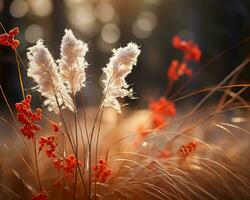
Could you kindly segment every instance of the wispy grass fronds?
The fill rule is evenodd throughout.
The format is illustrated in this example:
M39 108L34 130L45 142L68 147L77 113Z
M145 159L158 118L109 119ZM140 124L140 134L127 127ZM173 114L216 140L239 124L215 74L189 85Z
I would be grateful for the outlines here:
M135 66L137 62L137 57L138 57L140 53L140 49L137 45L133 43L129 43L126 47L121 47L117 49L113 50L113 55L110 59L109 63L107 65L103 70L105 77L103 81L104 85L104 89L103 92L105 96L104 102L103 105L105 107L112 107L120 113L121 111L121 106L119 102L118 103L118 98L123 98L127 96L132 97L133 97L133 89L129 88L129 86L125 79L131 72L133 68L134 64Z
M74 95L78 92L84 87L85 87L86 81L86 74L85 69L87 68L88 64L85 59L85 56L88 50L88 45L80 40L76 39L72 31L67 29L66 28L65 33L65 34L62 39L61 48L61 59L59 60L60 74L69 91L72 95Z
M29 67L27 70L27 75L33 79L36 82L37 86L35 89L44 97L45 97L44 104L48 109L49 111L53 111L58 112L58 108L57 99L62 108L64 107L73 110L71 98L68 95L67 91L59 74L58 69L55 63L53 58L48 49L44 45L42 40L39 40L35 46L29 48L27 55L29 62Z

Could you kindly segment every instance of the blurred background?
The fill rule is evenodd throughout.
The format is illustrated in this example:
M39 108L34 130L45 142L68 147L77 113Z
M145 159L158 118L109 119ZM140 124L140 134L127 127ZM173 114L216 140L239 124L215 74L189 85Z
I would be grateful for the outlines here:
M135 42L141 46L142 52L138 64L134 69L133 74L127 79L135 89L138 99L131 104L138 107L145 105L147 97L158 97L163 92L167 82L166 71L172 59L181 57L180 52L172 48L171 40L174 35L178 35L183 39L191 39L198 43L203 53L201 63L188 65L194 72L219 54L235 45L235 47L209 65L186 87L186 91L196 90L208 86L214 86L220 81L247 57L250 52L250 41L248 40L237 46L238 42L250 36L250 0L245 0L117 0L0 0L0 20L7 30L17 26L21 29L18 38L22 44L18 49L23 61L27 64L26 54L27 48L31 46L40 38L44 39L54 58L59 59L60 42L66 28L71 28L77 37L88 43L90 48L87 58L89 63L88 74L88 86L85 93L88 105L94 105L99 102L101 93L100 79L101 75L101 69L108 62L112 49L122 46L131 41ZM12 49L0 46L0 82L11 103L19 101L21 97L14 52L10 50ZM239 82L246 82L250 77L250 70L246 69L239 77ZM29 93L32 86L31 81L25 78L25 87ZM187 79L183 78L175 86L174 90L181 86ZM4 104L1 97L1 104Z

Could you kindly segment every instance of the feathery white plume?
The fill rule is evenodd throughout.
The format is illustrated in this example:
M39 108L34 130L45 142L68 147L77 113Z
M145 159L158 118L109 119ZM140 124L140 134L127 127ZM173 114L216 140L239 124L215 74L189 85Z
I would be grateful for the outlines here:
M58 70L53 58L48 49L44 45L42 40L38 40L35 46L29 48L27 55L29 62L29 67L27 71L28 76L32 78L36 82L37 86L37 90L41 93L42 96L46 98L43 105L47 106L49 111L53 111L58 112L58 106L56 98L58 99L59 104L62 108L66 107L72 110L72 101L68 94L69 93L65 93L65 87L58 72Z
M104 85L104 89L103 92L105 96L105 98L103 104L104 107L112 107L118 111L120 114L121 110L121 106L119 103L117 98L123 98L127 96L132 97L133 97L133 91L129 86L125 80L128 74L132 72L133 65L136 65L137 61L137 57L138 57L140 53L140 49L137 45L133 43L129 43L126 47L121 47L112 51L113 55L110 59L109 63L107 65L103 70L104 73L106 77L103 81Z
M88 45L80 40L76 39L72 31L65 29L65 34L62 40L61 47L61 59L59 60L60 74L69 91L73 96L85 86L86 79L86 75L85 70L88 64L85 59L85 56L88 50Z

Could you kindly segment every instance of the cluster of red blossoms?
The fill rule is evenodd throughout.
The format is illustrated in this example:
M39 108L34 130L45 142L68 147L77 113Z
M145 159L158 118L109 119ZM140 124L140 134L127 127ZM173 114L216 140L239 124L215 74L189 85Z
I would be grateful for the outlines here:
M19 29L20 28L16 27L15 28L9 31L8 33L0 34L0 44L4 45L5 46L10 46L13 50L17 50L16 49L19 45L19 41L15 39L15 36L19 34Z
M38 131L42 128L38 125L33 123L36 121L38 121L42 119L42 113L41 115L42 110L39 108L36 109L34 113L31 109L30 103L32 98L32 96L31 95L27 95L25 99L19 103L16 103L17 117L18 120L22 125L23 123L23 127L20 128L21 133L26 137L29 139L30 139L34 140L36 131Z
M111 175L111 171L112 170L108 169L106 160L101 159L99 160L97 165L93 167L93 171L95 171L95 176L98 181L102 183L106 182L107 178Z
M192 60L196 62L199 62L202 54L200 49L198 45L192 41L185 41L181 40L178 36L174 36L172 40L172 44L174 48L181 50L183 53L183 58L182 62L180 62L177 60L173 60L171 63L167 73L167 76L169 80L176 81L182 76L185 74L189 76L193 75L192 74L192 71L188 68L187 63Z
M32 196L32 200L48 200L48 194L45 192L41 192L36 195Z
M171 63L167 73L168 78L173 81L177 81L179 78L185 74L188 76L192 76L192 71L188 68L186 63L181 63L177 60L173 60Z
M199 62L201 57L201 50L200 50L198 45L192 41L191 40L187 41L185 41L181 40L178 36L174 36L172 40L173 47L182 51L183 51L184 55L184 60L188 61L190 60L194 60L195 62Z
M77 160L75 156L76 155L70 154L69 156L64 159L66 160L59 159L55 159L54 162L54 166L59 172L61 169L65 169L64 170L67 176L67 174L74 174L75 172L75 171L77 164ZM80 161L78 161L78 165L81 166L84 164Z
M150 118L151 125L151 129L160 129L166 125L166 118L168 117L172 117L176 115L176 110L175 106L173 102L169 100L164 97L160 97L160 99L158 100L151 100L149 104L149 108L151 111L152 112ZM148 134L152 132L152 130L146 129L145 129L143 125L139 125L137 131L141 138L145 138Z
M158 100L152 100L149 104L149 108L152 112L152 128L154 129L158 129L162 127L166 124L166 122L165 118L167 117L171 117L176 115L176 110L175 106L173 102L169 100L164 97L162 97Z
M156 100L152 100L149 105L150 110L154 112L155 113L162 114L164 116L175 116L176 114L176 110L174 104L174 103L169 100L168 101L165 97L161 97L158 101Z
M39 142L39 151L42 151L45 146L49 147L45 150L46 155L50 158L53 157L55 157L55 152L57 145L57 140L55 136L49 136L47 137L40 137Z
M182 145L178 151L179 156L184 160L186 160L187 156L188 156L195 151L197 146L197 142L189 142L189 143Z

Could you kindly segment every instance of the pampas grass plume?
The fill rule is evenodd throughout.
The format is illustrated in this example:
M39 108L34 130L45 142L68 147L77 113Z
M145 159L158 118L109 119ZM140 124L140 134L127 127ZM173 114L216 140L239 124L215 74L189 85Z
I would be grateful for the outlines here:
M137 61L137 57L138 57L140 53L140 49L137 45L133 43L129 43L126 47L121 47L117 49L113 50L113 55L110 59L109 63L107 65L103 70L105 77L103 81L104 85L104 89L103 92L105 96L104 102L103 105L105 107L112 107L120 113L121 111L121 106L119 102L118 103L118 98L123 98L127 96L132 97L133 97L133 90L130 88L125 79L126 78L128 74L130 74L132 70L134 65L136 65Z
M65 33L65 34L62 40L61 47L61 59L59 60L60 74L69 91L72 95L74 95L82 89L85 85L86 79L86 75L85 70L88 64L85 59L85 56L88 50L88 45L80 40L76 39L72 31L67 29L66 28Z
M29 67L27 70L27 75L35 81L37 85L36 89L45 99L43 103L48 109L50 111L58 112L58 104L63 107L70 108L68 109L73 110L72 105L72 101L70 97L65 92L65 87L58 72L58 70L53 58L48 49L44 45L42 40L38 40L35 46L29 48L27 55L29 62Z

